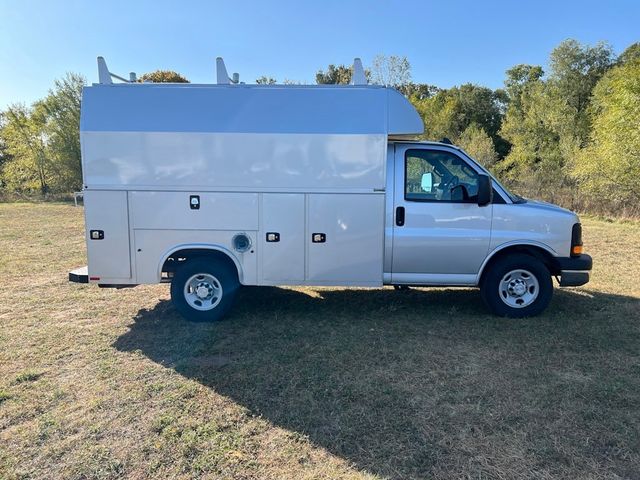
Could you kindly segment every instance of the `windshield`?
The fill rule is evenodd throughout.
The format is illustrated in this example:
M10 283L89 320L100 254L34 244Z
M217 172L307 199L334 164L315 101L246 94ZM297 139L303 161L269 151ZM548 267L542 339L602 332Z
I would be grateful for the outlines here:
M491 177L493 183L498 185L506 194L513 203L524 203L526 200L522 197L509 191L501 182L497 180L495 176L484 167L480 164L474 159L466 152L460 148L460 151L475 165L482 171Z

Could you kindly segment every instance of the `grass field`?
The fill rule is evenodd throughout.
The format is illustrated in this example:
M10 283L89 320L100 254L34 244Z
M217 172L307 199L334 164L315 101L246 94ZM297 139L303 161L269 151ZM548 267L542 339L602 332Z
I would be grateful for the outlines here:
M594 257L593 281L581 289L557 290L548 312L539 318L513 321L488 315L476 290L314 289L246 288L229 318L214 325L189 324L179 319L168 301L167 285L145 286L117 291L67 283L67 270L86 263L81 209L66 205L0 204L0 479L76 479L153 478L322 479L423 478L513 479L518 478L640 478L640 224L584 220L585 247Z

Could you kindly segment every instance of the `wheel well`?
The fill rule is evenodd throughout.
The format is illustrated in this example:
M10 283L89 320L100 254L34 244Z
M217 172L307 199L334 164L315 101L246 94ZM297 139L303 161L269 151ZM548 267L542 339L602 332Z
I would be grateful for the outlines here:
M239 268L231 257L226 253L222 251L212 249L192 248L187 249L181 249L169 255L162 266L161 272L170 278L179 266L191 260L204 258L211 259L226 263L231 268L238 273L238 278L241 278Z
M516 245L507 247L494 254L483 268L480 279L480 283L481 283L486 272L488 272L493 264L504 257L515 254L525 254L533 257L541 261L549 270L552 275L556 275L560 274L560 268L557 261L553 255L543 248L531 245Z

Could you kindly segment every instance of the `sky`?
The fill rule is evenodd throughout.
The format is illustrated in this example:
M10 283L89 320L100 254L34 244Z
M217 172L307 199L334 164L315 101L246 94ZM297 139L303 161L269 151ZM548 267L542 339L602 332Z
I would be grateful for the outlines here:
M215 82L215 57L223 56L229 73L238 72L241 80L251 84L261 75L313 84L316 71L330 64L351 64L355 56L361 57L366 68L377 54L406 56L410 60L413 81L445 87L470 82L494 88L502 87L505 70L518 63L546 65L550 51L562 40L572 38L588 45L607 40L618 54L632 43L640 40L640 0L455 0L393 1L305 0L179 1L0 0L0 109L17 102L29 103L46 95L54 80L69 72L81 73L90 82L97 82L96 56L104 56L111 71L125 77L131 70L139 74L158 69L176 70L195 83Z

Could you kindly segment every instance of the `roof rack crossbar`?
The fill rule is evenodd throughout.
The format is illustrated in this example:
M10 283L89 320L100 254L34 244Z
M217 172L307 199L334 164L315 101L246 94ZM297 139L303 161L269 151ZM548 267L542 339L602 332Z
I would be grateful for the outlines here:
M135 72L129 72L129 79L124 78L120 76L109 71L104 57L100 56L97 58L98 68L99 84L111 84L113 83L112 79L114 78L121 81L125 83L132 83L136 82L136 76Z

